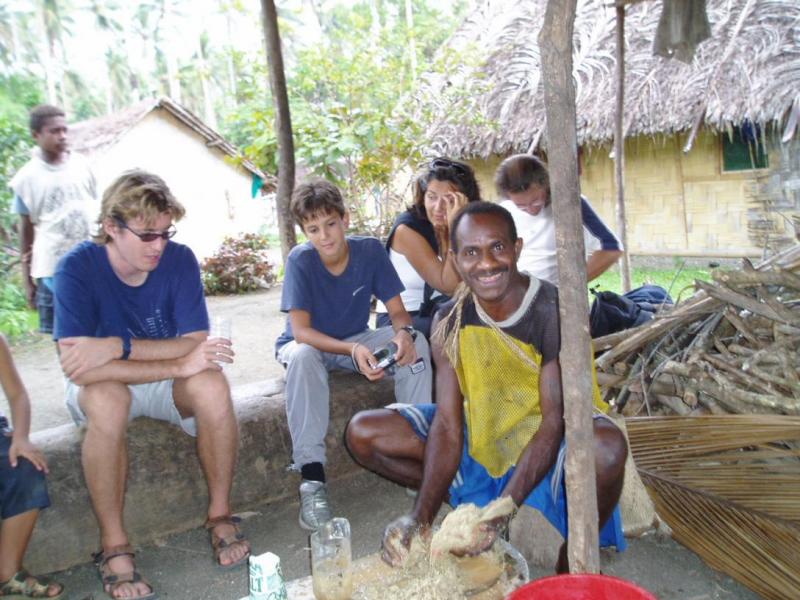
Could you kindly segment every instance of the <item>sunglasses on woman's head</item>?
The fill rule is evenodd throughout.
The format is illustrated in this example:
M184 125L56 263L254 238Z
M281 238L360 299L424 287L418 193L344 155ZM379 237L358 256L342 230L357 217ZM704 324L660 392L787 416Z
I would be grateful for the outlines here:
M430 166L431 169L445 168L449 168L459 173L463 174L467 174L467 169L463 164L456 162L450 160L445 158L436 158L431 161Z
M141 233L136 231L131 228L119 217L114 217L114 219L119 226L129 231L136 236L143 242L151 242L160 238L164 240L168 240L176 235L177 231L174 225L172 225L166 230L159 232L147 232Z

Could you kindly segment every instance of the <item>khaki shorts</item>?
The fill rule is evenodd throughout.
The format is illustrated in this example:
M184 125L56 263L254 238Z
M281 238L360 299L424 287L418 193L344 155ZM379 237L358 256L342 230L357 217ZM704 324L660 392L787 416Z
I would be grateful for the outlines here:
M183 431L196 438L197 432L195 417L182 418L175 405L172 392L173 380L169 379L143 384L128 385L131 395L131 404L129 416L129 421L142 416L165 421L180 426ZM67 379L65 383L66 403L67 408L76 425L85 425L87 421L86 416L82 410L78 400L80 391L82 387Z

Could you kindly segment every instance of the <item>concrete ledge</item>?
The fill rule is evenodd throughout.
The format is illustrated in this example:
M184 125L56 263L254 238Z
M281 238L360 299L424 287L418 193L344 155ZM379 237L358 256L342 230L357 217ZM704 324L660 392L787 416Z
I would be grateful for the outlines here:
M196 456L194 440L169 424L149 419L137 419L129 428L129 472L124 521L133 545L149 543L168 534L198 527L204 523L207 503L206 485ZM52 506L41 514L25 559L26 566L33 572L50 572L86 562L98 547L98 530L81 468L81 447L84 431L70 424L35 433L32 440L43 448L50 466L48 482ZM291 442L286 421L282 380L271 380L234 389L234 404L240 428L239 460L232 492L232 510L240 511L259 503L297 495L298 475L285 472L291 460ZM336 373L331 376L331 419L327 437L328 477L333 480L359 469L346 452L342 436L348 419L359 410L384 406L394 400L392 381L387 380L372 384L358 375Z

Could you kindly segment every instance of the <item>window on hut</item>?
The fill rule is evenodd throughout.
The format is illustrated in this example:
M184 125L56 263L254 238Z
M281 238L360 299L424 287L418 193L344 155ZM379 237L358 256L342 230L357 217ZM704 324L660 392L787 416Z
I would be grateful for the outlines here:
M733 127L731 131L722 135L723 172L728 172L768 168L768 156L764 144L764 138L761 134L760 127L749 122L745 122L740 126Z

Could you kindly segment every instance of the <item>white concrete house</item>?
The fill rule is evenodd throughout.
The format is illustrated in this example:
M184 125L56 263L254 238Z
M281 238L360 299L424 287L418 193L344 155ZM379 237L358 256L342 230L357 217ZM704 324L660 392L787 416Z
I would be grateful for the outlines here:
M276 228L274 193L263 193L265 189L273 189L274 177L266 175L248 161L243 159L239 151L195 115L169 98L145 100L117 113L70 125L70 147L88 158L95 173L100 195L119 174L133 168L141 168L157 174L164 179L176 197L186 207L186 215L177 225L178 233L174 239L191 247L200 260L214 254L224 237Z

